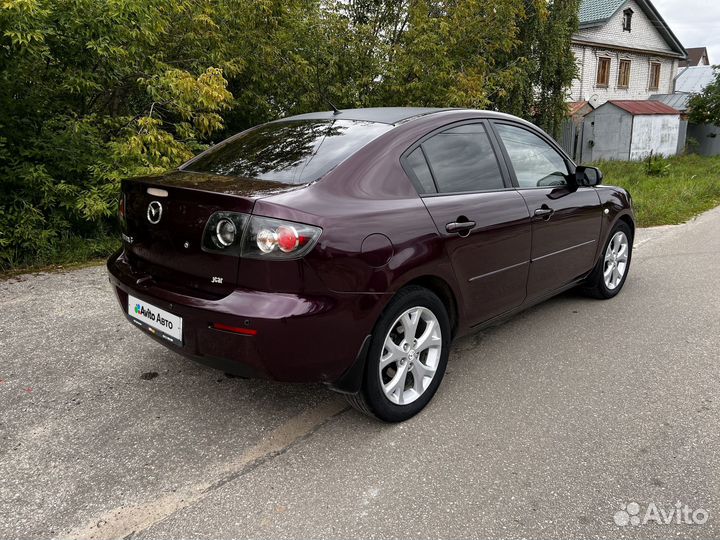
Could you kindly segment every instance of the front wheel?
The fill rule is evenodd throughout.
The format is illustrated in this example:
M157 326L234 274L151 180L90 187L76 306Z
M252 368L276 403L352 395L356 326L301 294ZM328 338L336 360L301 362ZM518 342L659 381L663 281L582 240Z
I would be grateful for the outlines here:
M628 225L620 221L613 229L595 269L588 279L584 291L593 298L608 299L617 295L623 287L629 271L632 253L632 234Z
M388 306L376 325L371 341L362 387L359 393L348 397L349 403L362 412L388 422L399 422L409 419L425 407L435 393L444 375L449 354L450 340L450 326L446 308L438 297L427 289L413 286L400 291Z

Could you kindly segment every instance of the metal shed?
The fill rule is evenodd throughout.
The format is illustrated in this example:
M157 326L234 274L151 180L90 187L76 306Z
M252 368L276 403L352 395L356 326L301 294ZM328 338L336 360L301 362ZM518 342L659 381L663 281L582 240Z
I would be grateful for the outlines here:
M677 154L680 125L680 112L673 108L659 101L636 101L610 100L585 116L583 131L582 162L591 162L603 160L640 160L646 158L650 153L668 156Z

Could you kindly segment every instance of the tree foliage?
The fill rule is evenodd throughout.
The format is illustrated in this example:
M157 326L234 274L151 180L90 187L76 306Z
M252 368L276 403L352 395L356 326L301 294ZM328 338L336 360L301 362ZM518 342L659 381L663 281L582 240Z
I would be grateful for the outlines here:
M329 107L329 101L340 107L399 105L427 105L501 109L535 121L553 131L565 113L565 91L574 76L574 60L570 50L570 36L577 26L578 0L308 0L0 0L0 183L0 268L46 260L70 239L94 239L113 233L120 178L173 168L209 144L239 130L273 118Z
M720 66L715 66L715 80L705 88L703 92L692 96L689 102L689 121L696 124L703 124L720 125Z

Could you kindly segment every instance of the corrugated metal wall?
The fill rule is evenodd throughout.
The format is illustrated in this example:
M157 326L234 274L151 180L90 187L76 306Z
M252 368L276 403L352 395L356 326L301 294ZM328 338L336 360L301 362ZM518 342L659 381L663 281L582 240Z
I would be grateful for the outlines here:
M688 121L681 119L680 122L678 139L677 150L677 154L684 154L687 141Z
M692 138L697 144L690 149L700 155L711 156L720 155L720 127L712 125L704 125L689 124L687 134L688 138Z
M579 143L579 137L582 127L582 123L578 124L569 117L565 122L562 128L561 139L557 142L573 160L577 162L577 151Z

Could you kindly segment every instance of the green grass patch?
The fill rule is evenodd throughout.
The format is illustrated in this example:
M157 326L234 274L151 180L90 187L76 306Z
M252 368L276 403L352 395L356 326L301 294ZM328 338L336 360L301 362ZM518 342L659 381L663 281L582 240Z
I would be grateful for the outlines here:
M638 226L643 227L682 223L699 214L720 204L720 157L706 157L695 155L684 155L661 160L664 167L648 166L647 162L628 162L612 161L597 163L604 175L603 184L622 187L628 190L632 197Z

